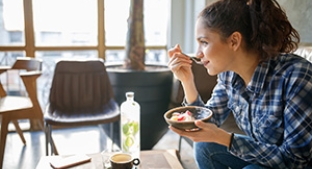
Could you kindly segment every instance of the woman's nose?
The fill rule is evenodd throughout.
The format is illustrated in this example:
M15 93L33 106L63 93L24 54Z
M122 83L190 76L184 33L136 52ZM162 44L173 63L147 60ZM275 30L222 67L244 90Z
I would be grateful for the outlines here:
M195 57L199 58L203 58L204 56L204 55L201 51L197 51L195 54Z

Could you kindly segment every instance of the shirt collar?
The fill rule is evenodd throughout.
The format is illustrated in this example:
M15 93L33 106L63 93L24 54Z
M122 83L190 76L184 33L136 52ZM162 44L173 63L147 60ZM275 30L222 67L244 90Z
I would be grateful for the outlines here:
M261 90L264 86L265 81L267 74L269 70L270 63L269 61L265 61L260 63L259 63L257 67L256 68L251 80L247 86L246 89L252 92L256 93L260 93ZM232 83L235 88L239 88L243 86L244 86L244 82L241 78L240 76L235 73L234 72Z

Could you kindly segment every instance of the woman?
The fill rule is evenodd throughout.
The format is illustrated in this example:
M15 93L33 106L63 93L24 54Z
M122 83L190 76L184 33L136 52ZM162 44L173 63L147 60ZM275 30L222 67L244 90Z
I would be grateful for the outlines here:
M182 131L170 126L171 130L194 141L195 156L198 167L202 169L214 168L218 169L255 168L294 168L298 169L310 166L312 148L312 103L312 64L301 57L291 53L296 49L300 39L298 33L290 24L286 15L275 0L220 0L205 8L200 14L196 23L196 36L199 47L196 54L203 64L209 74L218 76L218 82L209 101L205 105L196 90L191 69L191 59L184 55L178 45L168 51L170 59L168 65L174 74L181 82L185 94L184 105L193 105L209 107L214 113L210 123L205 123L201 121L194 122L201 130L197 131ZM229 113L233 113L238 126L246 135L233 134L218 128L228 117Z

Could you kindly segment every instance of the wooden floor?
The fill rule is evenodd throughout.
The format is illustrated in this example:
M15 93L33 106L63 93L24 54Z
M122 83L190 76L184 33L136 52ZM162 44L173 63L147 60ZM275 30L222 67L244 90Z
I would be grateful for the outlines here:
M37 164L42 156L45 156L45 137L43 131L33 131L31 132L24 132L25 140L26 138L27 145L24 146L16 132L12 132L7 136L7 140L5 152L3 165L3 169L35 169ZM54 140L60 154L65 155L69 155L77 153L84 153L88 154L101 152L106 149L109 142L107 142L105 133L97 126L89 126L89 127L54 130L53 135ZM182 164L185 169L197 169L193 156L193 149L187 142L183 140L182 143L182 148L180 153ZM171 149L173 148L178 149L179 136L171 131L169 129L168 131L159 142L155 145L153 149ZM222 127L226 128L228 130L239 132L233 124L231 118L227 120L231 121Z

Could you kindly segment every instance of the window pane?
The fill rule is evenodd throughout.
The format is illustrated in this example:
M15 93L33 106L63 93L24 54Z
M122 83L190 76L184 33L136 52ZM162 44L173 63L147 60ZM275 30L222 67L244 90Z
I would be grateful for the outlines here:
M106 35L105 33L106 42L106 46L124 46L126 42L127 26L127 19L129 15L129 12L130 0L105 0L105 29Z
M97 45L97 0L33 0L34 27L35 31L35 41L36 45L41 46L71 46L84 45L93 46Z
M0 52L0 65L3 66L12 66L14 62L15 62L17 57L23 57L25 56L25 52L21 51L4 51Z
M125 59L125 50L106 50L106 61L104 62L123 62Z
M169 15L169 5L170 1L166 0L147 0L145 1L144 2L144 19L145 25L144 23L145 29L145 33L146 45L156 46L159 45L166 45L167 43L167 31Z
M167 41L167 31L169 8L169 0L148 0L144 2L144 20L146 45L166 45ZM126 41L127 30L128 28L127 21L129 14L130 1L120 0L105 0L105 14L106 46L124 46Z
M23 4L23 0L0 0L0 44L1 46L16 45L23 45L25 44L24 35L24 15Z
M166 50L147 50L146 52L145 61L148 65L148 63L159 64L167 65L167 58L166 60L167 54Z
M145 61L145 63L158 64L167 64L167 59L166 61L167 54L166 50L146 50ZM107 50L106 53L106 63L112 64L115 63L123 63L123 62L125 59L125 51L123 50Z

